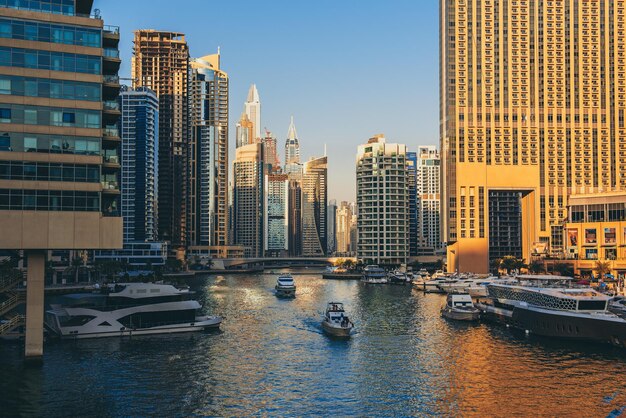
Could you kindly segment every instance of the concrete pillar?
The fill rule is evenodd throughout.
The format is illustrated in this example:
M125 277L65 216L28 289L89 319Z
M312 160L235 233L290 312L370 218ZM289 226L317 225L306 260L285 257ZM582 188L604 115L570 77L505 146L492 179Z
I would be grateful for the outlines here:
M28 361L41 361L43 356L43 327L44 305L44 287L45 267L46 253L42 250L27 250L26 255L28 264L27 277L26 306L25 352L25 359Z

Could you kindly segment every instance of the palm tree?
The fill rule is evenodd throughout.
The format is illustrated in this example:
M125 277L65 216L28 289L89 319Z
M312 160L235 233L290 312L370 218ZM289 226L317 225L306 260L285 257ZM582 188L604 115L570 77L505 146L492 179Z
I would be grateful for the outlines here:
M78 279L79 271L80 268L83 264L83 259L80 257L74 257L71 262L71 266L74 273L75 283L78 283Z
M536 274L545 272L545 267L543 262L539 260L533 260L528 266L529 271Z
M559 263L561 262L553 264L552 268L553 272L557 273L562 276L573 276L574 273L571 265L567 263Z
M599 280L604 278L604 276L610 272L610 262L606 261L596 261L595 265L595 269L598 275Z
M493 258L490 262L490 266L493 273L499 273L500 268L502 264L502 259L498 258L494 259Z

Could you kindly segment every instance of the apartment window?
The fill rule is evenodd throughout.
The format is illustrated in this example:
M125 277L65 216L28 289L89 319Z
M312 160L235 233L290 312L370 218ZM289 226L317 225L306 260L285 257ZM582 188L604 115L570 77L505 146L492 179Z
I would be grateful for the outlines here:
M76 121L76 117L75 113L65 112L63 112L62 119L64 124L74 124Z
M5 123L11 123L11 109L7 108L0 108L0 122Z

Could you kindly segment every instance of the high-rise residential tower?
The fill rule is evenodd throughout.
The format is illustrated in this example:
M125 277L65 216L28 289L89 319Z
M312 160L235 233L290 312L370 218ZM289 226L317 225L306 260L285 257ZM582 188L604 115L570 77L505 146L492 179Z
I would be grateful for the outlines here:
M351 252L350 245L351 237L352 211L349 203L344 201L337 207L335 227L336 231L336 253L339 255L347 255Z
M266 168L269 172L274 173L278 173L281 171L280 160L277 150L277 141L276 137L272 136L271 132L266 130L265 135L262 141L263 143Z
M421 234L418 230L419 221L417 189L417 152L406 152L407 171L408 205L409 210L408 214L409 232L409 256L413 257L418 255L418 249L420 242L420 238Z
M370 139L367 144L358 146L356 165L358 224L357 258L378 264L397 264L406 263L409 251L408 196L408 178L406 160L406 146L401 144L387 144L383 135L379 134Z
M132 69L133 87L147 87L154 91L159 99L159 159L158 163L159 175L158 197L159 219L158 231L160 239L170 241L175 247L186 243L188 165L190 136L189 113L189 50L183 33L152 30L136 30L134 34L134 48L132 60Z
M243 112L240 117L236 124L236 148L254 143L255 143L254 136L254 125L247 114Z
M189 174L187 224L187 245L192 246L224 247L228 245L228 133L229 114L228 105L229 83L228 74L220 68L220 54L220 52L192 60L190 82L191 137L189 159Z
M157 170L158 152L158 100L155 94L149 88L140 87L135 90L124 88L119 97L122 114L120 121L120 132L122 140L122 148L121 161L122 172L121 185L122 211L124 231L124 243L152 241L157 240L157 194L158 174ZM119 158L115 155L109 155L105 152L104 161L119 162Z
M289 206L288 202L289 194L289 182L287 174L277 174L265 173L264 207L265 215L264 220L265 256L270 257L275 257L286 256L289 248L288 226Z
M261 143L254 143L236 148L236 157L234 163L233 212L233 232L235 244L244 247L244 256L249 257L264 257L264 219L265 215L263 194L264 190L264 178L263 147Z
M438 250L442 248L442 244L440 236L440 186L440 160L439 153L435 146L419 146L416 155L416 199L418 243L417 251L417 255L432 255Z
M333 254L336 250L336 223L337 203L335 199L329 201L327 208L327 220L326 224L327 228L327 254L329 255Z
M317 158L312 158L304 164L301 186L302 196L302 256L323 256L327 254L327 169L327 156Z
M28 262L26 297L26 316L14 315L3 324L2 333L13 326L25 325L25 359L42 359L43 349L44 283L46 250L122 248L122 219L120 215L119 165L120 140L117 124L120 114L117 98L120 86L117 73L121 62L118 49L120 28L105 26L100 18L90 18L92 0L65 0L61 1L1 2L0 7L2 26L0 40L0 163L0 249L23 250ZM12 292L4 300L3 313L22 302L22 298ZM17 282L4 281L3 289L11 289Z
M299 141L294 122L292 115L285 146L285 161L284 172L288 174L295 173L300 173L302 169L300 162L300 148Z
M261 105L258 92L255 84L251 84L246 101L244 104L244 112L248 117L252 124L252 137L250 143L260 141L262 137L261 134Z
M626 48L626 33L621 21L626 11L626 3L619 1L551 1L487 2L472 0L461 3L442 0L440 4L440 81L443 225L443 238L448 244L447 270L487 272L491 260L507 255L530 259L530 254L547 247L557 252L569 195L626 189L626 133L623 116L626 105L625 57L617 52Z

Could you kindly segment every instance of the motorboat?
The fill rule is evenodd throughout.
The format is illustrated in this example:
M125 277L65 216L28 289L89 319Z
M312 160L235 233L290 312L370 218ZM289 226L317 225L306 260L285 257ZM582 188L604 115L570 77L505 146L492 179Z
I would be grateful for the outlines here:
M388 283L387 274L384 269L376 265L368 265L364 268L361 280L362 282L372 284L384 284Z
M454 320L473 321L478 319L480 314L480 310L474 306L471 296L467 294L448 294L446 304L442 310L442 316Z
M344 309L343 303L335 302L329 302L322 323L323 330L328 334L335 337L349 337L354 325L348 317Z
M179 289L171 285L151 283L121 283L104 287L97 293L86 293L63 295L61 304L53 304L45 315L45 326L57 337L75 339L189 332L215 328L219 328L222 318L215 316L207 316L200 313L202 307L198 301L191 299L194 293L186 289Z
M405 284L409 282L408 275L398 270L395 270L387 274L387 279L388 283L393 284Z
M442 271L444 270L437 270L432 274L431 278L434 279L436 279L441 277L445 277L447 275Z
M525 275L516 277L517 281L513 283L502 283L496 282L487 284L489 299L475 305L487 315L497 319L514 328L522 330L529 334L570 339L609 343L614 345L626 347L626 320L607 309L612 298L589 287L576 287L572 285L572 278L546 275Z
M427 281L423 283L423 288L424 292L431 293L445 293L439 285L444 285L452 283L456 283L456 279L451 279L445 276L443 277L435 278Z
M293 277L289 274L281 274L278 278L275 286L276 296L286 298L292 298L296 296L296 286Z

